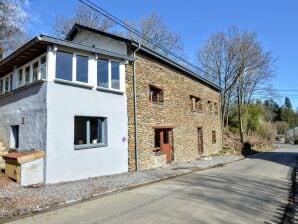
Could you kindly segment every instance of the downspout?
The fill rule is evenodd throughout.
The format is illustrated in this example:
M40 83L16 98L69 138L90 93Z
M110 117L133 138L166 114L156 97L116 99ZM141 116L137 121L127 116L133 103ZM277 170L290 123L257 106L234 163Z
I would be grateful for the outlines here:
M134 104L134 122L135 126L134 130L135 142L135 171L139 170L138 169L138 131L137 124L138 126L137 115L137 97L136 80L136 60L134 60L133 63L133 86ZM136 58L136 54L139 49L141 48L141 44L139 42L137 48L133 53L133 57Z

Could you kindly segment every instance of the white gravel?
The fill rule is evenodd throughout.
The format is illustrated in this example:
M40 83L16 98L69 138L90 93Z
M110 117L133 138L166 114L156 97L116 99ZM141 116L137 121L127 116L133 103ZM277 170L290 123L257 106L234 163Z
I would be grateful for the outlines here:
M195 170L204 169L218 165L238 160L244 157L239 156L218 156L211 159L213 160L201 160L175 163L164 167L140 171L107 176L99 177L76 181L59 183L59 184L44 185L31 187L21 187L0 174L0 219L9 218L13 216L20 215L35 211L84 199L88 199L95 196L109 192L120 190L124 190L131 187L142 184L192 172Z

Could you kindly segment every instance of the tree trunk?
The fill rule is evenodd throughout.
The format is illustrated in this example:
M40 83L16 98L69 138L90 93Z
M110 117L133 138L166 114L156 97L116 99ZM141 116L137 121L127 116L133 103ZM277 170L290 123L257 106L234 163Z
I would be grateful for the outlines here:
M241 89L239 86L238 91L237 101L238 107L238 111L239 127L240 139L241 143L244 143L243 126L242 121L242 102L241 95L242 97Z

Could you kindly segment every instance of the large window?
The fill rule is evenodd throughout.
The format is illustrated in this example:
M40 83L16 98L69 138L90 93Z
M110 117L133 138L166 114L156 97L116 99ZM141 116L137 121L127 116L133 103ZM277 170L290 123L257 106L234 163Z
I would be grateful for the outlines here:
M102 146L106 146L107 144L107 118L101 117L94 117L76 116L75 119L75 123L74 128L75 126L74 135L74 144L76 149L85 148L97 147Z
M83 82L87 83L88 81L88 57L79 55L77 55L76 58L77 62L76 67L76 81Z
M112 74L111 75L112 81L111 85L112 83L112 88L115 89L120 89L120 63L118 62L111 62L111 70Z
M100 87L109 88L109 61L107 60L99 59L97 62L97 85Z
M4 79L5 89L5 93L8 93L10 89L9 88L10 85L9 76Z
M73 57L72 53L63 52L61 51L57 51L56 56L56 77L60 79L72 81L72 57Z

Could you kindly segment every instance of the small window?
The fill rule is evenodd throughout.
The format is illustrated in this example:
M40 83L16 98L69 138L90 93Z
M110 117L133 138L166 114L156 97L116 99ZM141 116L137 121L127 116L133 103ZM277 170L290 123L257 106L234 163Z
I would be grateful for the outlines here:
M218 105L219 104L215 103L214 104L215 115L218 115L219 111Z
M113 90L114 89L120 89L120 63L118 62L113 62L112 60L111 65L111 72L112 72L111 74L112 82L111 82Z
M149 97L150 101L156 103L160 103L164 102L163 90L157 87L150 85L149 88Z
M34 82L38 80L38 75L39 63L37 62L36 61L33 65L33 78L32 82Z
M9 81L10 79L10 91L14 90L13 89L13 76L12 74L8 77L10 77Z
M3 79L0 79L0 95L3 94Z
M25 83L26 85L30 84L30 66L29 66L25 68Z
M208 101L208 108L209 112L212 112L213 110L213 102L212 101Z
M191 94L190 99L190 107L192 111L202 112L202 99L198 97L192 96Z
M46 56L42 56L44 57L41 57L40 62L40 69L41 79L46 79Z
M6 93L10 92L9 91L10 82L9 81L9 77L6 77L4 80L4 86L5 84L4 91Z
M216 132L214 129L212 132L212 144L215 144L216 142Z
M101 117L84 117L77 116L75 119L74 142L75 148L79 149L80 148L89 148L93 147L106 146L107 144L107 118Z
M18 87L21 87L23 83L23 73L22 75L23 70L21 69L19 69L18 72Z
M97 62L97 85L100 87L109 88L109 62L108 60L100 59Z
M76 81L88 83L88 57L79 55L77 55L76 58L77 63L76 70Z
M56 77L60 79L72 81L72 62L73 54L71 53L63 52L61 51L57 51L56 56Z

